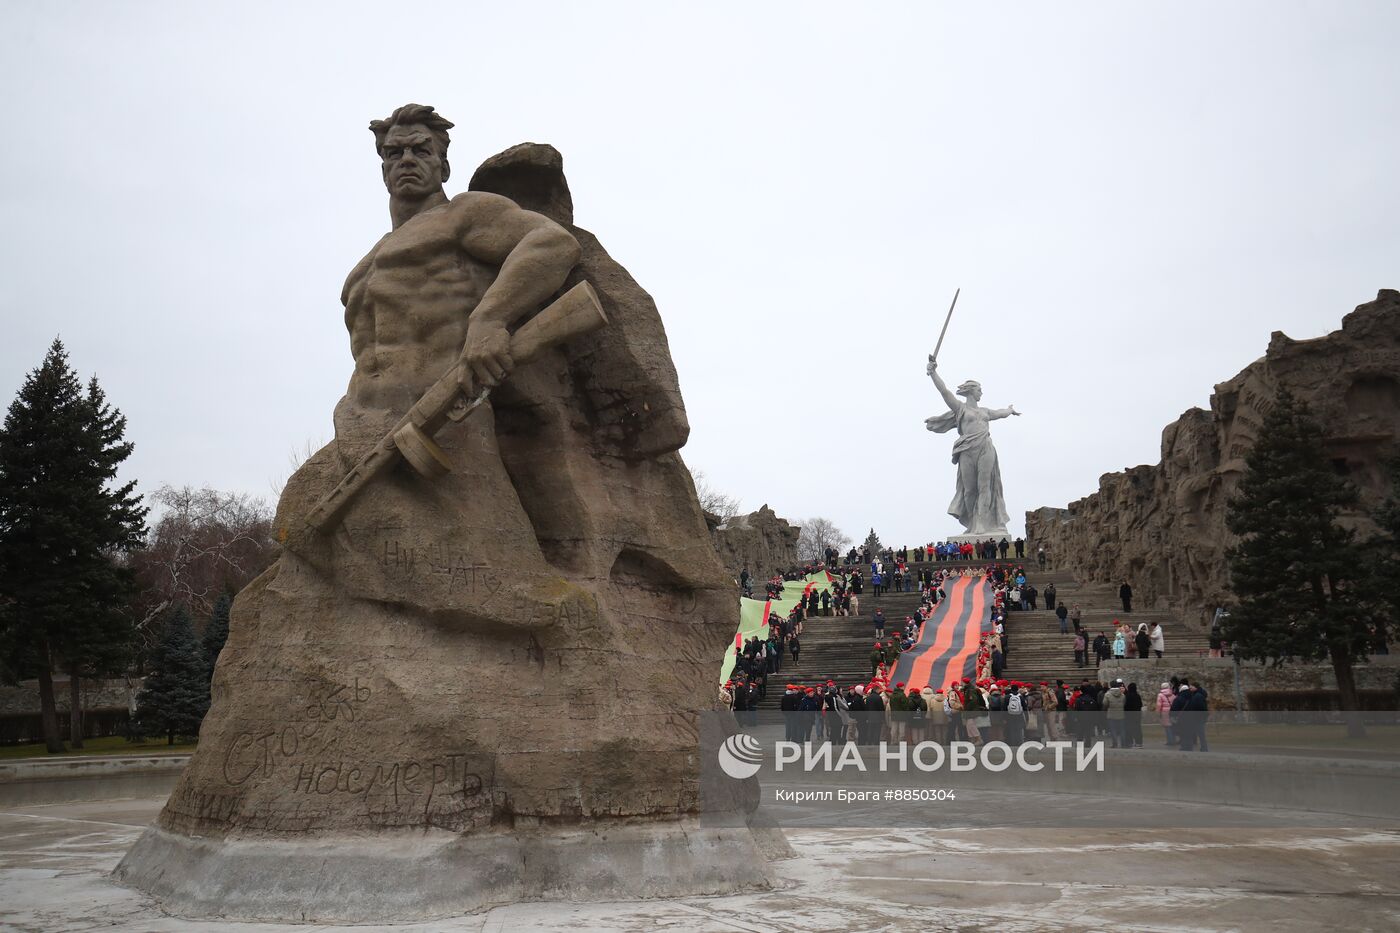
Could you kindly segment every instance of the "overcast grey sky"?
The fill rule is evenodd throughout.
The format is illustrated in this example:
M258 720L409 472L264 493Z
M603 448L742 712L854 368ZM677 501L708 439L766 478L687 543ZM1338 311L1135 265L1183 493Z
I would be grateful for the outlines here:
M952 491L951 436L926 433L921 421L943 407L922 370L955 287L964 289L940 361L947 381L981 380L987 404L1025 412L993 426L1014 526L1027 508L1062 504L1095 490L1100 473L1157 460L1161 428L1261 354L1273 329L1304 339L1336 329L1343 314L1400 278L1400 3L953 3L46 3L6 0L0 7L0 71L10 143L1 149L0 393L6 402L58 333L80 373L95 373L130 420L131 472L145 489L188 482L267 495L287 475L292 450L331 438L331 412L352 368L338 297L345 274L388 227L387 204L367 123L408 101L432 104L455 123L449 194L462 190L480 160L521 140L553 143L564 153L577 216L658 300L694 430L684 458L750 510L766 502L792 520L824 514L858 540L872 524L889 544L912 543L960 531L945 510Z

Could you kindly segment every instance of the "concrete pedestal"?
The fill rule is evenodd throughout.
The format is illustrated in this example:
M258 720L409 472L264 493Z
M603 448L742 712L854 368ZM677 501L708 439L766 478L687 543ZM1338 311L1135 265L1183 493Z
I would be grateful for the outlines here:
M993 533L978 535L951 535L942 539L947 542L960 544L965 543L979 544L989 539L998 544L1004 537L1010 543L1014 543L1015 537L1005 530Z

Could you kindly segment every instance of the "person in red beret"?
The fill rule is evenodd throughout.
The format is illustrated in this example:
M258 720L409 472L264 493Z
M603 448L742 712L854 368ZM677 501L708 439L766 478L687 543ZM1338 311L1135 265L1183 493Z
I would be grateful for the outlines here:
M802 694L798 704L797 721L798 742L807 742L810 738L821 707L815 687L807 687L802 690Z
M988 714L988 724L986 728L987 741L1002 741L1004 725L1005 695L1000 681L988 685L986 692L986 698Z
M900 681L895 686L894 690L888 692L887 729L890 742L896 743L906 740L908 719L911 709L907 696L904 691L904 682Z
M798 730L797 712L800 704L800 698L799 688L795 685L790 683L785 685L785 692L781 699L779 708L783 715L785 741L793 742L800 741L797 734Z
M886 642L882 650L884 655L884 662L887 668L892 670L898 659L902 651L899 640L891 640Z
M964 692L964 718L969 740L980 745L986 743L990 721L988 711L986 681L969 683Z
M967 734L964 721L964 686L960 681L955 681L947 687L945 697L949 715L948 734L950 740L967 741Z
M878 682L873 682L868 687L865 698L865 714L863 727L861 731L861 744L870 745L878 744L881 739L887 707Z

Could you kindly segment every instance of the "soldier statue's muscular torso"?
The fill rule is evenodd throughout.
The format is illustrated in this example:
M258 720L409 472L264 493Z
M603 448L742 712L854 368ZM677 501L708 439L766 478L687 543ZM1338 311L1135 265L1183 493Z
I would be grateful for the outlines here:
M419 215L381 239L348 275L342 296L355 366L348 391L359 404L371 407L403 408L454 364L465 343L468 318L495 277L496 269L463 250L459 230L469 209L465 196Z
M526 250L529 269L512 270L531 274L531 281L510 281L497 297L496 312L480 323L486 329L500 329L531 310L563 281L578 251L569 234L542 216L521 209L498 195L476 192L462 194L413 215L380 240L349 274L342 295L355 365L349 392L355 402L369 407L404 408L464 355L477 363L478 381L492 385L509 371L508 364L495 371L482 371L481 357L463 353L469 336L478 333L473 316L497 281L502 267L517 249Z

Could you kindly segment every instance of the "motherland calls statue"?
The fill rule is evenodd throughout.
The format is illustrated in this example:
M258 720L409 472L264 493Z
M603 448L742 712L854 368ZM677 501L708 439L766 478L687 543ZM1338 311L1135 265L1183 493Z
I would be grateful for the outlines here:
M735 627L735 597L709 539L692 481L678 454L689 430L663 328L650 298L573 218L559 152L534 143L517 146L483 163L465 193L447 198L449 122L428 106L408 105L372 125L393 227L351 271L341 295L355 368L334 416L336 438L299 468L282 493L275 521L283 553L237 597L197 750L161 814L116 870L119 878L155 894L178 913L252 918L382 920L446 915L524 899L686 895L754 889L772 882L762 853L782 850L770 833L698 826L697 716L717 705L712 674Z
M933 416L924 421L928 430L942 434L955 428L959 436L953 447L952 461L958 468L956 491L947 511L963 525L967 535L980 537L1007 534L1008 513L1005 502L997 454L989 432L989 421L1021 415L1013 405L1005 409L988 409L980 406L982 392L980 383L970 379L951 392L938 373L936 360L930 358L926 371L951 411L945 414Z

